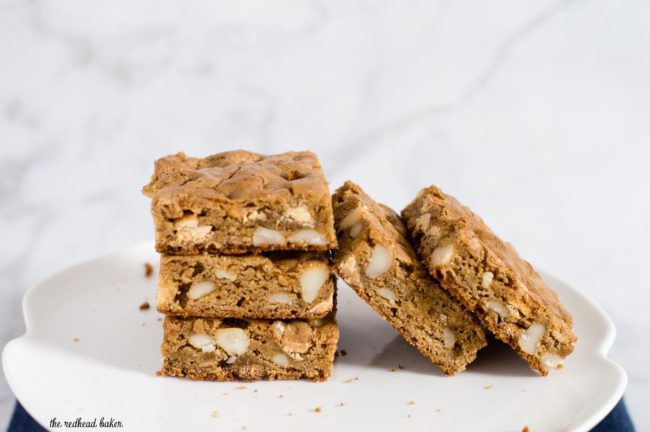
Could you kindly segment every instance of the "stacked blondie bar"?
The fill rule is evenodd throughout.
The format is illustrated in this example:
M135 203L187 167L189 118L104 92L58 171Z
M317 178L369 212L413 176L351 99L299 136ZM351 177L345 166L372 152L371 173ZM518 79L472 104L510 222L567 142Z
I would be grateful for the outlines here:
M159 159L150 183L142 191L152 199L152 212L156 228L156 248L161 254L157 307L165 316L161 374L205 380L308 379L323 380L328 377L332 368L339 332L334 318L336 291L329 252L337 246L331 200L327 184L317 157L312 152L292 152L268 157L243 150L216 154L204 159L187 157L181 153Z

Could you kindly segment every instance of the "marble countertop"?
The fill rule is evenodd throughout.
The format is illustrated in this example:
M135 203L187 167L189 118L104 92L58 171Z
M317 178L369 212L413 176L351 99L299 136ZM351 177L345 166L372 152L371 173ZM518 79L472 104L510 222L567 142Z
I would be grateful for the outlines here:
M650 412L644 408L650 397L650 313L650 281L647 276L650 234L650 121L650 3L641 1L587 0L373 2L369 1L246 1L214 3L116 0L51 2L20 0L0 0L0 236L0 345L23 332L20 298L30 286L64 267L154 236L147 201L140 193L156 157L181 150L194 156L242 147L267 153L310 148L319 154L333 188L350 178L391 206L400 208L422 187L434 182L467 203L528 259L583 290L601 304L617 324L618 334L610 356L629 372L628 405L640 431L650 428ZM0 430L6 426L14 398L0 374Z

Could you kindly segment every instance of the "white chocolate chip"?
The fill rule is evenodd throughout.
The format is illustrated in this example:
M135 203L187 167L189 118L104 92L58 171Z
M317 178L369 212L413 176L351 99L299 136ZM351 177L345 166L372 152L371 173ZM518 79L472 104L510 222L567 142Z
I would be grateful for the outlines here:
M309 325L312 327L320 327L324 325L325 321L323 318L316 318L309 320Z
M378 288L376 291L381 297L385 299L389 302L391 306L395 306L396 297L395 293L391 290L387 288Z
M540 323L533 323L527 330L520 335L519 340L519 345L522 350L526 353L532 355L536 354L538 345L541 339L544 334L546 329L544 325Z
M276 293L267 297L267 301L270 303L279 304L284 304L289 305L293 302L292 301L288 294L280 293Z
M391 267L392 263L392 256L390 251L385 247L381 245L376 245L373 249L371 255L368 265L366 269L366 275L370 278L374 278L378 277L387 271Z
M542 355L541 360L543 364L550 368L558 368L562 363L562 358L556 354L550 353L546 353Z
M481 286L483 287L481 288L487 289L489 288L493 280L494 274L488 271L483 273Z
M176 239L177 239L183 242L195 242L207 238L212 231L213 227L210 225L198 225L198 217L193 214L182 217L174 222L174 227L176 231Z
M304 206L299 206L297 207L291 207L286 210L281 218L283 220L289 220L301 226L309 227L313 227L315 224L313 217L309 210Z
M249 224L247 223L252 222L265 221L267 217L265 213L256 209L244 214L243 219L244 224Z
M257 228L253 235L253 246L274 245L282 245L286 243L284 236L279 232L275 230L263 227L257 227Z
M288 367L289 363L289 359L288 358L285 354L281 353L276 353L272 358L273 363L281 367Z
M313 331L306 322L300 321L295 321L288 324L285 331L282 342L283 350L290 353L306 353L312 345L311 339Z
M321 265L317 265L309 268L302 273L299 279L301 287L301 294L304 301L310 303L316 299L321 288L328 279L330 275L329 270L325 267Z
M310 308L308 312L314 314L319 314L327 312L331 310L333 306L333 297L331 296L326 300L321 302Z
M509 315L509 311L507 307L502 303L496 300L488 300L486 304L487 309L488 309L496 313L501 316L507 316Z
M448 263L451 259L453 255L454 247L453 249L453 244L447 244L449 245L442 246L435 249L431 255L430 260L431 265L437 267Z
M243 329L237 328L221 328L216 331L216 337L215 335L216 342L229 356L237 356L243 354L247 351L249 344L249 338L247 334Z
M273 335L276 339L281 340L284 334L286 327L285 323L282 321L276 320L271 324L270 328Z
M477 237L472 237L469 241L467 245L469 250L475 255L479 255L482 250L482 246L481 243Z
M340 229L346 229L358 223L365 212L365 207L361 206L356 208L345 216L342 220L339 225Z
M361 286L361 283L359 271L355 257L352 255L348 255L343 261L338 264L337 268L339 276L347 283L354 286Z
M232 364L236 362L237 358L236 356L231 356L227 358L226 363L228 364Z
M350 236L353 238L357 236L360 232L362 228L362 224L359 222L352 226L349 232Z
M454 347L454 346L456 342L456 337L453 331L448 327L444 327L443 332L443 339L444 347L449 349Z
M295 243L304 243L312 245L326 245L327 243L324 235L316 231L309 229L304 229L296 232L289 237L289 241Z
M227 271L219 269L218 269L214 271L214 274L217 279L223 279L231 281L235 281L236 279L236 275Z
M191 345L196 348L201 350L202 352L207 353L214 352L216 348L213 340L208 335L204 334L191 334L188 340Z
M187 293L188 298L192 300L196 300L207 295L216 289L215 284L210 281L202 281L193 284Z

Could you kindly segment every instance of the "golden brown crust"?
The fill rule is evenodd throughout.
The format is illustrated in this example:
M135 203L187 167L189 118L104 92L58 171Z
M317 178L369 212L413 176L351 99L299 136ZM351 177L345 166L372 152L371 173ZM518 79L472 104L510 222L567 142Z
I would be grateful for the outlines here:
M403 210L402 215L420 254L431 275L483 321L491 332L514 349L535 369L544 375L563 358L572 352L576 337L572 331L572 317L560 302L555 292L550 289L530 264L521 258L512 246L498 238L485 224L483 220L453 198L434 186L422 190L414 200Z
M164 339L161 349L163 357L163 364L159 374L201 380L238 381L299 379L304 378L316 381L326 380L330 375L339 334L337 326L332 317L308 321L304 320L241 320L206 318L184 318L167 316L163 322ZM245 346L240 343L238 352L233 354L231 347L220 345L219 331L237 329L246 340Z
M398 215L389 208L375 202L357 185L348 181L333 195L333 206L340 249L334 254L335 272L408 341L416 347L445 373L450 375L463 370L475 359L477 351L487 344L481 324L458 302L454 299L431 278L421 264Z
M323 251L337 247L328 186L318 159L312 152L292 152L269 156L241 150L216 154L205 158L193 158L181 153L164 157L156 161L154 173L149 184L143 187L143 193L152 198L152 211L156 225L156 245L159 252L171 254L223 253L234 254L279 250L310 250ZM263 235L261 244L253 241L259 227L276 231L271 240Z

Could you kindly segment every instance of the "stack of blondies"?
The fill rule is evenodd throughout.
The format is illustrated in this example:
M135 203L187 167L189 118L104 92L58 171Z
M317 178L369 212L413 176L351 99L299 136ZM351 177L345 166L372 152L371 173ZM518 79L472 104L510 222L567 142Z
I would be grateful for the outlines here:
M328 377L332 368L339 332L334 318L336 291L329 252L337 247L331 200L326 180L317 157L312 152L292 152L268 157L243 150L218 154L204 159L187 157L181 153L157 160L151 181L142 191L152 199L152 212L156 228L156 248L161 254L157 307L165 315L162 374L205 380L307 379L322 380Z

